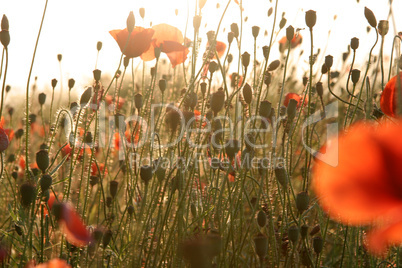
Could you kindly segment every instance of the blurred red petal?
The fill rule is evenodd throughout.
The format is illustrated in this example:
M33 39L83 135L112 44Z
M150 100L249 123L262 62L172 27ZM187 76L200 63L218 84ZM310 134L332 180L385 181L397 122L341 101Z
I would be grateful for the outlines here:
M129 40L127 45L127 41L129 33L127 29L119 30L108 31L117 42L120 48L121 52L125 55L130 58L137 57L139 56L150 48L153 34L154 34L154 30L150 29L146 29L141 27L135 27L133 31L131 32Z
M396 113L396 102L397 96L396 92L397 86L397 78L398 76L394 76L389 80L384 89L381 96L380 103L381 110L387 115L393 117L395 117ZM402 80L402 72L400 72L399 75L400 79Z
M91 242L91 237L89 232L79 216L71 205L63 203L63 207L62 216L59 222L61 228L68 242L74 246L81 247L85 246Z
M54 258L45 263L40 264L33 267L40 268L67 268L71 267L66 261L61 259L55 258Z
M402 244L402 221L400 221L395 223L387 225L383 227L372 230L367 236L367 248L370 253L381 257L385 255L389 246L397 246ZM399 213L402 213L400 210Z

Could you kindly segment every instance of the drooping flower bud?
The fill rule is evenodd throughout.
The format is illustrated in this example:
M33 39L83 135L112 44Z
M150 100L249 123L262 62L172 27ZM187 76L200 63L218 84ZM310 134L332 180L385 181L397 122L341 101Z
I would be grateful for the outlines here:
M277 165L275 168L275 175L279 183L284 187L287 185L288 178L287 177L287 173L285 167L282 165Z
M234 33L232 32L228 32L228 43L231 44L234 38Z
M272 106L270 102L266 100L262 101L260 103L259 111L259 115L263 117L268 118L271 112L271 108Z
M282 17L282 18L279 24L279 28L281 29L285 26L287 21L285 17Z
M36 197L36 190L34 185L28 182L23 184L22 184L20 188L21 200L21 202L24 207L28 207L34 201Z
M287 107L287 113L288 121L293 121L294 117L295 119L296 114L296 110L298 102L298 101L294 99L290 99Z
M309 204L309 197L307 192L301 192L297 194L296 199L296 206L300 214L302 214L308 208Z
M323 83L321 82L317 82L316 85L316 91L318 95L318 96L322 97L323 95Z
M7 17L5 16L7 15L3 15L1 22L1 30L4 31L9 31L9 22Z
M267 217L266 213L262 210L260 210L257 215L257 221L258 225L262 228L266 226L267 218Z
M143 98L142 94L139 93L134 96L134 101L135 107L137 110L141 110L141 109L143 105Z
M134 29L135 23L135 18L133 12L134 11L130 11L130 12L127 19L127 29L130 34Z
M100 51L102 48L102 43L103 42L99 41L97 43L97 51Z
M254 241L256 253L259 258L262 259L267 255L268 251L268 238L264 235L261 233L260 233L254 237Z
M317 236L313 238L313 247L314 251L316 254L320 254L323 248L323 240L321 236Z
M280 61L279 60L275 60L271 62L268 67L268 71L273 71L277 69L280 65Z

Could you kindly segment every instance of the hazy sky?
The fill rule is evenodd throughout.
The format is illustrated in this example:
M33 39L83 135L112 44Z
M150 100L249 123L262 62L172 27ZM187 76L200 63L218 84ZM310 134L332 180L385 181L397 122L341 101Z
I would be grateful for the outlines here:
M49 88L51 79L60 79L60 74L57 54L62 54L63 85L66 86L68 78L73 77L77 82L77 91L83 90L83 86L87 84L95 66L97 41L102 41L103 45L97 67L105 73L113 73L117 67L120 55L120 51L114 40L109 34L108 30L125 28L128 13L133 9L136 19L136 25L149 27L151 20L153 24L168 23L179 28L184 32L188 8L189 12L189 25L187 34L191 36L194 11L194 1L167 0L114 0L75 0L63 1L49 0L48 8L34 66L33 77L38 76L39 92ZM365 30L368 25L364 17L364 5L373 10L378 20L387 19L389 9L388 0L361 0L359 4L354 0L279 0L279 20L284 11L287 19L287 26L291 24L296 28L305 28L304 15L306 10L312 9L317 11L317 24L315 28L315 48L327 46L328 30L332 30L326 53L339 58L348 45L351 38L355 36L359 38L362 49L360 55L362 57L368 54L368 46L374 42L374 33L367 35ZM9 48L10 60L7 81L15 91L24 92L30 63L45 0L0 0L0 11L9 17L11 41ZM267 18L267 10L275 5L267 0L243 0L244 12L243 16L249 19L244 24L243 48L252 54L252 44L251 27L257 25L262 27L257 41L260 48L268 43L268 37L264 37L264 30L271 32L273 17ZM208 0L202 12L202 37L208 30L215 30L227 1ZM225 41L229 25L234 22L239 23L239 7L232 0L222 26L218 39ZM302 30L301 34L305 37L301 49L309 50L308 30ZM390 20L390 33L387 37L386 47L389 52L394 29ZM397 0L393 5L394 10L402 10L402 1ZM141 19L138 12L140 7L145 7L145 20ZM398 31L402 31L402 19L397 26ZM286 33L283 29L279 36L280 38ZM175 15L175 9L179 9L178 16ZM216 3L220 3L220 8L216 8ZM333 20L335 13L338 19ZM304 56L307 61L307 52Z

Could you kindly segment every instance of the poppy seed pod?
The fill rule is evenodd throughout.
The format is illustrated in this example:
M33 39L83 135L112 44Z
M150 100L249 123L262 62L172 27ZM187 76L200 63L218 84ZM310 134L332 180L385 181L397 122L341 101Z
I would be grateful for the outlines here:
M282 18L279 24L279 28L281 29L285 26L287 21L286 18L282 17Z
M112 198L115 198L116 194L117 196L118 186L118 182L114 180L109 182L109 185L110 189L109 187L110 194Z
M217 91L212 94L211 93L210 104L211 110L213 111L215 116L216 116L219 111L224 107L225 99L225 94L222 88L219 88L218 91Z
M173 133L176 131L181 121L181 120L179 112L174 109L169 109L171 110L167 111L165 118L165 121L168 127L171 131Z
M333 63L333 56L331 55L327 55L325 58L325 64L328 69L329 71L331 67L332 67Z
M122 132L126 131L125 130L126 125L125 122L125 117L124 115L120 113L116 113L114 116L115 127Z
M320 232L321 229L319 224L318 224L316 225L312 228L312 229L309 234L311 235L309 236L313 236L319 232Z
M262 228L266 226L267 218L267 217L266 213L262 210L260 210L257 215L257 221L258 225Z
M230 160L233 160L237 153L239 152L240 148L240 142L238 140L232 139L230 140L228 140L225 146L225 151Z
M90 176L90 181L89 179L90 184L92 187L96 185L96 183L97 185L99 181L99 177L97 176Z
M321 236L317 236L313 238L313 247L314 251L316 254L320 254L323 248L323 240Z
M162 93L166 90L167 84L165 79L160 79L158 84L159 86L159 88Z
M106 248L109 244L112 238L113 234L111 230L109 228L108 231L107 229L103 235L102 244L103 244L103 248Z
M143 98L142 94L139 93L134 96L134 101L135 107L138 111L139 110L142 108L143 104Z
M294 37L294 27L290 25L290 27L289 25L286 29L286 37L289 43L291 42Z
M23 230L18 224L14 223L14 228L18 235L21 236L22 236L23 232Z
M135 18L133 12L134 11L130 11L130 12L127 19L126 23L127 25L127 29L130 34L134 29L135 23Z
M322 74L326 74L328 71L328 69L326 65L324 64L326 63L324 63L321 68L321 72Z
M350 43L350 47L352 50L356 50L359 46L359 39L355 37L353 38L352 38Z
M43 106L46 100L46 94L44 93L40 93L38 96L38 101L41 106Z
M321 82L317 82L316 85L316 91L319 97L322 97L323 95L323 83Z
M10 35L8 30L2 30L0 33L0 40L2 44L5 48L7 48L10 42Z
M101 77L101 70L97 69L96 68L93 72L93 75L96 82L100 81Z
M308 10L310 11L306 11L305 18L306 25L310 28L310 30L315 26L317 17L316 16L316 11L312 10Z
M360 70L356 69L353 69L351 72L351 79L353 83L353 84L357 84L357 81L358 83L360 76L360 72L361 74Z
M248 83L246 83L243 88L242 94L243 92L243 97L245 101L248 105L250 105L252 100L252 93L253 95L251 87Z
M68 86L70 91L74 86L75 84L75 80L72 78L71 77L68 81Z
M49 155L48 151L44 150L41 150L36 153L36 162L39 169L44 173L49 166Z
M198 15L197 15L193 17L193 26L195 31L197 32L199 30L201 22L202 17Z
M47 174L43 174L39 182L41 189L42 193L43 193L49 189L52 183L52 177L49 175Z
M252 29L252 34L254 38L257 38L259 34L260 29L261 28L257 26L253 26Z
M371 10L366 7L365 6L364 13L364 14L367 20L371 27L375 28L377 27L377 23L376 18L374 14Z
M296 206L300 214L302 214L308 208L309 204L309 197L307 192L301 192L297 194L296 199Z
M269 101L265 100L260 102L259 115L263 117L268 118L271 112L271 109L272 105Z
M384 37L388 32L389 30L389 22L386 20L380 20L378 24L378 31L380 35Z
M290 99L287 107L287 113L288 121L293 121L294 117L295 119L297 105L298 103L298 101L294 99Z
M268 67L268 71L273 71L277 69L280 65L280 61L279 60L275 60L271 62Z
M162 159L161 157L153 161L154 166L155 170L156 177L158 180L160 182L164 180L166 172L166 168L164 167L162 161L163 161L163 157Z
M206 94L207 87L207 83L205 82L201 82L200 85L201 92L203 96Z
M100 51L102 48L102 43L103 42L99 41L97 43L97 51Z
M263 53L263 57L264 55L265 60L267 60L270 48L269 46L264 46L262 47Z
M36 190L34 185L28 182L26 183L25 183L20 186L21 202L24 207L28 207L34 201L36 197Z
M84 142L88 144L91 144L93 141L93 137L91 132L89 131L87 132L86 133L84 138Z
M139 10L139 13L142 19L144 19L145 15L145 8L141 7Z
M7 17L5 16L7 15L3 15L1 22L1 29L2 31L6 30L4 31L9 31L9 22Z
M300 228L300 233L303 240L307 235L309 227L307 224L303 224Z
M228 40L229 46L231 44L234 38L234 33L232 32L228 32Z
M146 165L144 165L140 167L140 177L142 181L146 184L150 183L149 182L152 178L153 174L153 170L152 166Z
M184 105L192 110L197 106L198 98L196 93L194 92L189 92L185 98L184 101Z
M130 62L130 58L126 56L125 56L123 60L123 64L125 68L127 68Z
M294 225L291 225L288 229L288 237L290 241L294 244L298 241L299 237L299 230L298 226Z
M81 96L80 101L80 105L83 106L87 105L90 100L92 97L92 87L88 87Z
M56 87L58 81L56 80L58 79L52 79L51 81L51 85L53 89Z
M61 62L62 60L62 54L58 54L57 57L58 61Z
M236 39L239 37L239 29L237 24L236 23L232 23L230 27L231 31Z
M213 43L214 43L215 37L215 31L211 31L213 30L207 32L207 38L208 42Z
M277 165L274 170L276 178L280 184L284 187L287 185L287 180L288 182L287 176L287 172L284 166L282 165Z
M209 64L208 69L211 74L212 74L216 71L217 71L219 67L217 63L215 61L211 61Z
M107 207L110 208L111 207L113 202L113 198L110 196L109 195L106 199L106 203L105 201Z
M133 215L134 211L134 207L131 205L130 204L127 208L127 212L129 216Z
M261 233L260 233L254 237L254 241L256 253L259 258L262 259L265 257L268 251L268 238L264 235Z
M244 52L241 56L241 60L244 67L247 68L250 62L250 54L248 52Z

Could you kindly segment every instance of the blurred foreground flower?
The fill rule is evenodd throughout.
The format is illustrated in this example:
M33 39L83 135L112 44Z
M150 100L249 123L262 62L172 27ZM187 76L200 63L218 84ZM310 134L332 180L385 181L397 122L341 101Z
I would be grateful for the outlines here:
M135 27L131 33L128 41L129 32L127 28L122 30L114 30L108 31L117 42L120 48L121 52L129 58L132 58L140 56L146 51L150 48L153 34L154 34L154 29L147 29L140 27Z
M42 264L35 265L33 261L32 261L25 266L25 268L67 268L72 267L66 261L58 258L54 258L45 263L40 263Z
M187 54L189 53L189 49L183 45L184 41L183 35L179 29L173 26L164 23L162 24L155 25L151 28L154 32L152 39L152 43L148 50L140 57L145 61L149 61L155 59L155 48L159 48L161 52L164 52L168 57L171 63L173 68L177 65L183 63L187 58Z
M278 41L279 45L279 51L282 53L286 51L288 47L288 40L286 36L284 36ZM294 34L294 36L290 43L290 47L293 48L294 48L301 44L303 39L302 38L301 34Z
M395 117L397 113L397 90L398 88L402 88L402 72L400 72L399 75L399 80L401 84L398 87L398 75L391 78L386 85L382 93L380 102L381 110L387 115L393 117Z
M350 128L347 133L340 134L338 140L332 138L321 150L321 154L316 155L316 161L313 171L314 178L313 187L320 201L322 208L328 213L330 217L345 224L356 225L370 225L374 227L367 237L367 247L370 252L377 255L385 254L388 246L402 244L402 238L402 139L398 138L402 130L402 121L398 121L397 124L390 123L379 126L368 123L358 123ZM339 163L335 166L328 163Z

